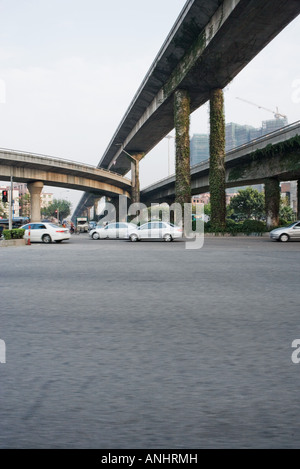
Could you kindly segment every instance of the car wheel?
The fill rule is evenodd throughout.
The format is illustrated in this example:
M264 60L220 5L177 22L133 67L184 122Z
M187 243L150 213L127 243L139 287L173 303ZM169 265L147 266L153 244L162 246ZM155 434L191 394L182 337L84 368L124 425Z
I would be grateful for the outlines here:
M163 238L165 242L171 242L172 240L172 236L169 234L164 235L164 238Z
M289 240L289 236L286 234L282 234L280 237L280 241L283 242L288 242Z
M130 237L130 241L135 242L139 241L138 240L138 236L135 234L131 234Z
M97 232L93 233L92 238L92 239L97 240L99 239L99 235Z
M45 234L42 238L43 243L48 244L52 242L52 240L49 234Z

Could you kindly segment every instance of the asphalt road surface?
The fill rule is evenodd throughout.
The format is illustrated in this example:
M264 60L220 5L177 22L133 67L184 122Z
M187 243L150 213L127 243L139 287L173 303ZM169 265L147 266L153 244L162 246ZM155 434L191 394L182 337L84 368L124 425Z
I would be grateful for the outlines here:
M40 244L15 248L0 248L0 339L6 343L6 363L0 363L0 448L126 448L130 449L273 448L300 448L300 365L292 361L292 342L300 337L299 288L300 243L277 243L265 238L208 238L202 249L187 251L183 242L166 243L162 242L93 241L80 234L61 244L44 245Z

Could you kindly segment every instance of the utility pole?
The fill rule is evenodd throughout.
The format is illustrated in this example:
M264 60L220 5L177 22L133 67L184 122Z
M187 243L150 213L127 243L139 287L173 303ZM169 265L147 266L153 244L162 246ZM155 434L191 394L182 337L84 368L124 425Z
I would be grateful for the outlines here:
M11 175L10 179L11 185L10 191L9 204L9 230L12 230L12 225L13 207L13 178Z
M174 138L176 138L171 135L168 135L164 138L168 139L168 175L169 177L171 173L170 164L170 139Z

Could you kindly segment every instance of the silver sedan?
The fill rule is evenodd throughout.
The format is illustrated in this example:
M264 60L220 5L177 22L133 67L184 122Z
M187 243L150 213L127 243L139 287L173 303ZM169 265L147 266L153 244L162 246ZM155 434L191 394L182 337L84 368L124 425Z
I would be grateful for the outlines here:
M136 229L136 225L130 223L122 222L115 223L111 223L105 226L97 227L89 232L89 237L95 240L102 239L110 238L108 239L128 239L131 232Z
M277 228L271 231L269 235L271 239L279 241L286 242L290 240L300 240L300 221L297 221L285 227Z

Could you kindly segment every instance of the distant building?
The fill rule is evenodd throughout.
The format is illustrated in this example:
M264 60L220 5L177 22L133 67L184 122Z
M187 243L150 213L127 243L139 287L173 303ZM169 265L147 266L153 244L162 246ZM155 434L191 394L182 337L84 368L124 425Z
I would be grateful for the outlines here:
M263 121L262 124L262 135L266 135L267 134L275 131L278 130L283 127L288 125L288 121L287 118L276 118L278 119L274 119Z
M288 124L287 118L275 118L277 119L264 120L260 128L256 128L252 126L233 123L229 123L225 125L225 151L227 152L250 141L280 129ZM209 147L209 134L195 134L191 137L190 144L190 165L193 166L210 158Z
M226 142L225 147L225 151L227 152L233 149L250 141L250 131L256 130L252 127L247 125L241 125L234 123L230 123L225 125L225 140Z
M275 119L267 120L262 122L261 128L255 128L251 126L247 125L241 125L233 123L226 124L225 128L226 138L226 144L225 148L226 152L231 150L250 141L268 134L288 125L288 122L286 118L277 118Z
M195 196L192 197L192 205L197 205L202 203L206 205L210 203L210 193L205 193Z
M289 205L293 210L296 214L297 212L297 181L291 181L287 182L282 182L281 185L281 195L284 199L286 197L288 200Z
M209 159L209 135L207 134L194 134L191 139L190 142L190 165L193 166L200 163L205 160Z
M53 203L53 194L51 193L43 193L42 191L41 196L41 208L46 208Z
M21 197L30 192L28 190L27 188L27 184L25 183L14 183L14 189L18 190L19 192L19 197Z

